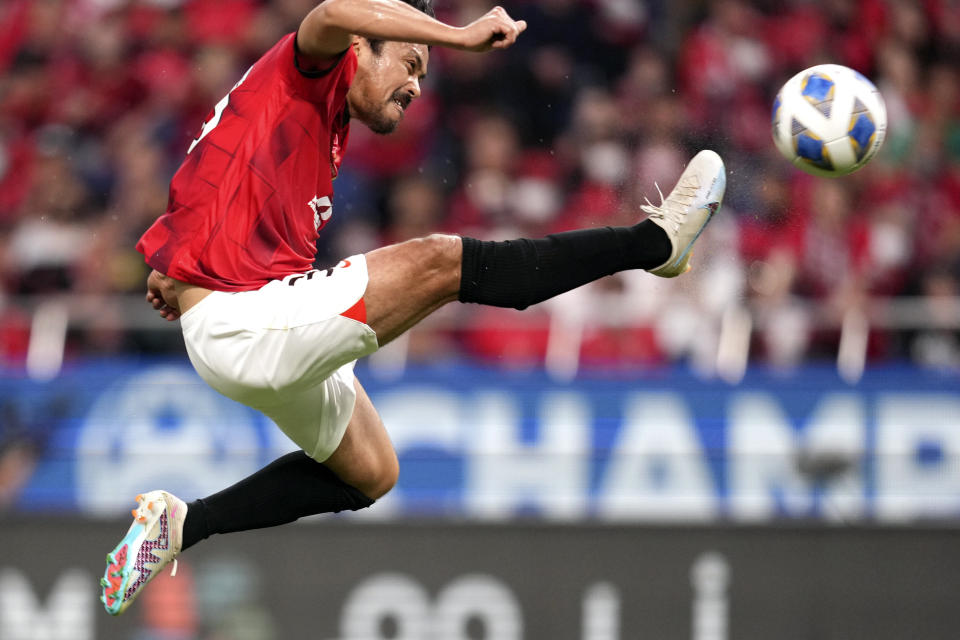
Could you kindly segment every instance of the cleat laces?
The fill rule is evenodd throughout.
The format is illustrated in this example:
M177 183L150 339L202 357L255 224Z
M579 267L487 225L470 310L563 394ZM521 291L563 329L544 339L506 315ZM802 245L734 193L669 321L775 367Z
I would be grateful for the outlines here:
M639 206L641 210L648 214L652 218L662 220L669 223L674 233L678 232L680 227L685 221L687 210L694 202L699 185L699 181L696 175L692 174L682 179L675 187L668 197L665 199L659 186L655 181L655 186L662 202L659 206L655 205L646 197L646 204Z

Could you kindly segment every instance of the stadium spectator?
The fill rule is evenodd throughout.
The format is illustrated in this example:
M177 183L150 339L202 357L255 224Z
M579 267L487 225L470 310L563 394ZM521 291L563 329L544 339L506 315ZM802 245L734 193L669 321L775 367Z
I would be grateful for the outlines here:
M750 264L783 264L760 246L782 247L782 237L812 223L807 179L788 172L769 144L768 105L781 82L803 67L828 60L850 65L873 77L886 99L890 126L884 148L872 164L850 178L847 219L863 229L864 265L882 267L863 284L868 295L903 296L920 290L908 282L960 255L960 93L955 62L960 51L960 15L947 1L851 0L847 2L732 0L705 3L637 2L635 13L618 13L618 4L570 0L542 0L505 5L510 11L536 19L543 28L494 62L438 49L421 107L410 112L404 138L376 143L357 136L337 190L351 207L351 225L336 220L317 254L324 266L374 244L378 237L400 237L408 221L395 221L388 204L393 180L420 169L438 183L441 213L436 228L481 234L528 225L532 202L553 230L614 222L621 207L631 210L649 192L651 179L665 184L678 174L677 162L666 161L708 144L723 154L735 177L728 203L739 219L744 279L757 281ZM11 0L0 4L0 289L7 302L0 310L0 330L0 353L21 353L23 318L31 310L19 294L90 289L90 270L110 264L105 293L129 293L144 276L128 246L164 207L166 184L208 110L264 49L294 27L316 0ZM73 354L154 342L141 336L92 343L82 331L70 334ZM461 21L490 7L486 1L451 0L438 8L442 16ZM809 293L799 272L776 299L795 311ZM766 203L757 184L777 189L785 181L792 205ZM503 156L480 173L477 157L497 152ZM526 194L520 208L509 202L515 193ZM541 208L560 197L552 215ZM477 194L476 181L493 188ZM763 295L765 314L774 299ZM602 117L607 131L594 130Z

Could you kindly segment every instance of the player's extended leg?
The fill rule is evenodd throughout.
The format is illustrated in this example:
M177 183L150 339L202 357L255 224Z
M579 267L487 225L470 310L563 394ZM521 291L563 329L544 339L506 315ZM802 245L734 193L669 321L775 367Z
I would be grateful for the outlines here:
M381 347L444 304L453 300L522 309L600 278L623 270L644 269L663 277L674 277L687 271L692 246L721 203L726 183L723 161L713 151L702 151L689 164L675 187L659 207L648 204L642 208L650 217L631 227L605 227L554 234L544 238L491 242L453 236L436 235L378 249L365 255L370 279L364 296L368 325L374 329Z

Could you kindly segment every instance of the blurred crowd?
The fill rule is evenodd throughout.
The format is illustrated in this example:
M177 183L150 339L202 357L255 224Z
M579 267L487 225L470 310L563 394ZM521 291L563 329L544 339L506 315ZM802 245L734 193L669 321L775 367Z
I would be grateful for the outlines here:
M318 263L328 265L347 255L438 230L497 239L637 221L640 205L670 189L690 156L703 147L721 153L729 170L726 202L694 255L695 271L673 283L638 273L621 274L525 311L451 306L409 336L409 355L425 359L467 356L520 367L545 360L556 332L571 331L582 363L625 366L706 360L716 353L722 320L736 308L749 311L752 360L786 366L818 357L836 357L840 327L853 309L873 323L877 301L910 300L913 322L882 321L869 332L868 357L882 361L907 359L929 366L960 368L960 318L951 304L960 291L960 5L950 0L514 0L503 6L530 26L510 51L483 55L433 48L424 92L395 134L383 138L355 125L336 189L335 215L320 238ZM297 25L316 0L5 0L0 6L0 362L21 363L29 344L31 308L38 295L71 292L80 300L102 300L86 312L95 319L69 335L70 354L182 349L178 340L158 341L145 331L122 330L123 307L110 307L115 294L143 294L147 269L133 248L139 235L166 207L168 182L211 109L256 58ZM815 179L796 170L775 151L770 136L772 98L784 81L807 66L827 61L852 66L874 80L886 100L889 122L886 144L870 166L844 179ZM437 0L438 18L464 25L493 6L488 0Z

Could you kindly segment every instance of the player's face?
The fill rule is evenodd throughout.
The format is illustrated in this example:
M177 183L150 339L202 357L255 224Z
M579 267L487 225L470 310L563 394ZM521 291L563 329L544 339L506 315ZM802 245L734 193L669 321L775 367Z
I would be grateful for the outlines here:
M412 100L420 96L420 82L426 74L429 52L426 45L387 41L383 43L379 55L373 51L366 40L361 40L357 48L358 69L347 96L351 116L360 120L376 133L387 134L395 130Z

